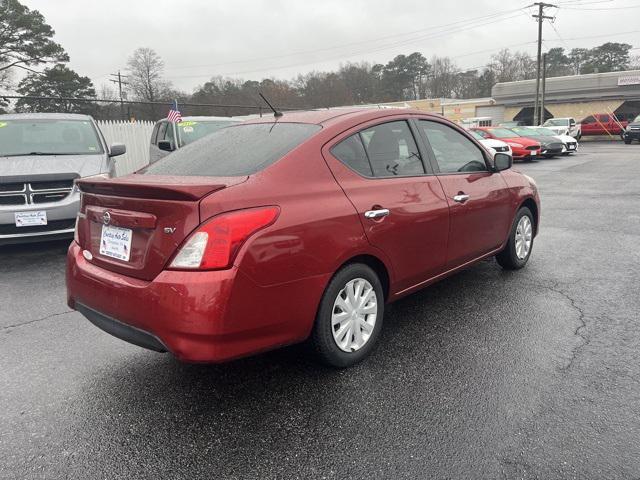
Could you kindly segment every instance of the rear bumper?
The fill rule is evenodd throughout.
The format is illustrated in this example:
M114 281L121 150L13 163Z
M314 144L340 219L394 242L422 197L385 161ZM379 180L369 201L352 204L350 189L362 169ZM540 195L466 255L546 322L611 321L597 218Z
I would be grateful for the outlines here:
M160 352L166 352L167 350L162 341L150 333L118 321L110 317L88 307L80 303L75 303L75 309L81 313L93 324L102 330L116 337L133 344L141 347Z
M256 284L236 267L227 270L199 272L163 271L152 281L140 280L100 268L85 259L78 244L72 241L67 258L67 302L70 307L79 311L101 329L125 341L157 351L168 351L181 361L214 363L222 362L304 340L310 334L318 303L328 277L311 277L282 285L262 286Z

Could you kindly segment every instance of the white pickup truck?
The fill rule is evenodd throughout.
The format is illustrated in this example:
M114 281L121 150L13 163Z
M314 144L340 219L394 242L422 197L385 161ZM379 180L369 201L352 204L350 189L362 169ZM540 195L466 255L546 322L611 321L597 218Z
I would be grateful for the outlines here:
M579 140L582 134L581 131L581 125L576 122L574 118L567 117L565 118L553 118L546 121L543 126L555 132L559 135L567 135Z

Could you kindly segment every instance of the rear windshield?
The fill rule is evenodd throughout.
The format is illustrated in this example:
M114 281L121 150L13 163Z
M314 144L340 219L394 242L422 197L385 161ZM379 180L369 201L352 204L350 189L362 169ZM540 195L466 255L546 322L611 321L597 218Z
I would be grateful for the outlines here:
M319 125L292 123L268 123L264 124L244 124L220 129L209 135L174 152L146 168L140 173L154 175L203 176L241 176L253 174L265 168L282 157L321 129Z
M488 130L491 134L497 138L509 138L518 137L519 135L512 130L511 130L504 128L491 128L493 129L488 129Z
M0 120L0 156L51 155L72 155L99 154L103 152L97 133L91 121L85 120L61 120L49 119L17 120Z
M239 123L238 121L232 120L210 120L202 121L198 121L185 121L177 123L177 128L181 146L187 145L221 128Z

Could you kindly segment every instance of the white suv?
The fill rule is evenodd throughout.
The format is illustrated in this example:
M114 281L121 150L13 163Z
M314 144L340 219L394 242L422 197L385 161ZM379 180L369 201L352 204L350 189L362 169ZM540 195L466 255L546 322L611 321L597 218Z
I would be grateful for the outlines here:
M555 132L559 135L567 135L579 140L581 136L581 124L576 123L575 119L570 117L564 118L553 118L546 121L543 126Z

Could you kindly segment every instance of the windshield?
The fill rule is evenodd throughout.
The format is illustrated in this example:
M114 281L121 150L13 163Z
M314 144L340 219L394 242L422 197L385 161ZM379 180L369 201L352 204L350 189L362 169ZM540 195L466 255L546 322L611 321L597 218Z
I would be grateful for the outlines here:
M547 134L542 133L541 130L537 129L522 127L515 127L514 126L513 131L517 132L519 135L528 137L532 136L536 137L540 136L544 136Z
M491 135L497 138L511 138L518 137L521 135L518 135L515 131L504 128L491 128L493 129L488 129Z
M91 121L87 120L59 120L55 119L7 120L0 119L0 156L51 155L76 155L97 154L104 153L96 131Z
M549 136L556 136L559 134L558 133L546 128L539 128L535 129L540 135Z
M172 153L141 171L140 173L155 175L201 176L241 176L250 175L259 171L278 160L321 129L319 125L294 123L263 123L259 124L244 124L220 129L203 138Z
M232 120L209 120L199 121L185 121L177 123L177 128L180 140L180 147L191 143L219 129L238 123L238 121Z
M471 130L467 131L475 138L478 140L484 140L484 137L483 137L475 131Z
M544 126L568 126L569 124L569 120L567 119L548 119L544 124Z

